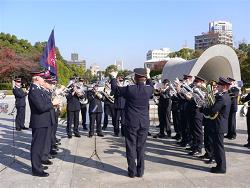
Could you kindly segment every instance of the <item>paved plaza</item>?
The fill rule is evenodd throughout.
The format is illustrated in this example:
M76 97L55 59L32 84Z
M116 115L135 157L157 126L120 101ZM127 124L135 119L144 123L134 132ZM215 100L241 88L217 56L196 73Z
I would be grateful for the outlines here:
M227 161L227 174L213 174L209 172L212 165L206 164L201 160L195 157L189 156L183 148L177 146L175 140L171 139L154 139L148 136L146 148L145 173L143 178L132 178L127 177L127 165L125 153L124 141L124 137L113 137L113 130L110 124L107 130L104 138L97 137L97 150L102 162L99 161L96 156L88 160L94 150L94 138L87 138L88 133L80 128L81 138L76 138L68 139L65 130L65 123L61 120L58 130L58 137L62 138L59 153L55 159L52 159L53 163L47 171L51 174L46 178L35 177L31 175L30 152L31 134L31 130L25 130L21 132L13 132L13 116L6 114L0 114L0 188L17 187L31 187L29 188L39 187L82 188L92 188L102 187L107 188L116 187L121 188L126 187L131 188L148 187L156 188L179 187L249 187L250 183L250 150L241 146L246 143L247 137L245 118L237 116L237 140L225 140L225 144ZM9 111L13 109L14 98L9 96L5 99L9 104ZM152 122L150 129L151 134L157 133L156 123ZM29 123L29 106L26 107L26 128ZM15 142L12 141L14 136Z

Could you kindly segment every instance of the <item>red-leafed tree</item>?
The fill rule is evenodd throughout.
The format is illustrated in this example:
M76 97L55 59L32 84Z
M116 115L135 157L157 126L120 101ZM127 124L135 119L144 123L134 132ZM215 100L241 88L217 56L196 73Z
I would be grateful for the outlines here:
M7 82L11 81L14 77L18 77L21 76L24 78L28 76L28 73L35 69L39 68L39 66L37 62L33 56L33 58L29 57L24 57L20 55L15 53L15 51L9 48L4 47L0 46L0 80L4 81L2 82Z

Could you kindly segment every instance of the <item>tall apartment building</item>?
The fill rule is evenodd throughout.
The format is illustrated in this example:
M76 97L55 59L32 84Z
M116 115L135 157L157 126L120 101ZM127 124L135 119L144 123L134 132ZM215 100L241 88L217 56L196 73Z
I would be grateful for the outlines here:
M200 49L204 50L214 45L219 44L224 44L233 47L232 27L232 25L230 22L220 21L214 21L209 23L209 32L205 33L203 33L200 35L195 36L195 49Z

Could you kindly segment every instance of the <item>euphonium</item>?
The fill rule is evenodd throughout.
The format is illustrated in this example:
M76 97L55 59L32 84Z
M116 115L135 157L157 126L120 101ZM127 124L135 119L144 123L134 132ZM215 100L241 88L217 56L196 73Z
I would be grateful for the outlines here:
M215 97L212 86L211 84L207 84L206 87L206 94L205 98L206 106L207 107L209 108L214 105L215 101ZM216 114L212 115L205 115L203 116L207 119L211 119L212 120L216 119L219 113L217 112Z

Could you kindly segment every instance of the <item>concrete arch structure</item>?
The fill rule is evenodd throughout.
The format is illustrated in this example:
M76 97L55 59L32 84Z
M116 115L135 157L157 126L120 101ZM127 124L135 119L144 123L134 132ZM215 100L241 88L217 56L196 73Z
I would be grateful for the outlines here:
M231 77L237 80L241 80L241 76L239 62L237 55L234 50L230 47L226 45L218 44L220 45L215 45L207 49L203 53L199 58L191 60L186 61L180 59L179 61L173 60L174 61L169 60L164 67L162 73L162 80L167 79L173 81L177 77L182 79L184 74L189 74L193 76L199 76L207 80L218 80L219 76L226 77Z

